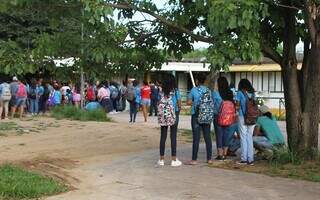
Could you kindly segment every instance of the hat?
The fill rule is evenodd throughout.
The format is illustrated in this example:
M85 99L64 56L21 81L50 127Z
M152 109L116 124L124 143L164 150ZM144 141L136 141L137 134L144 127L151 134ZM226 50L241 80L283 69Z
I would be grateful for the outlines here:
M264 105L263 105L259 107L260 112L263 114L268 113L266 112L270 112L270 110L268 106Z
M15 75L12 80L14 81L18 81L18 79Z

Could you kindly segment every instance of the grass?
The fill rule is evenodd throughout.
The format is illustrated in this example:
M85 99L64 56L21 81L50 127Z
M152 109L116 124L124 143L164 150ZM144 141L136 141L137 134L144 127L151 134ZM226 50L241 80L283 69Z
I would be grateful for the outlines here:
M0 199L16 200L17 199L29 199L40 198L40 197L53 195L64 192L68 190L67 186L54 180L54 179L50 178L37 174L33 172L29 172L20 168L14 166L8 165L0 166Z
M17 130L19 129L19 127L16 123L12 122L1 122L0 125L0 136L7 136L7 134L6 134L8 131Z
M82 121L98 121L100 122L111 121L110 118L108 118L104 110L100 109L93 111L87 111L77 108L73 106L60 106L52 109L51 116L57 119L66 119Z
M265 174L274 177L281 177L302 180L310 181L315 182L320 182L320 153L316 160L312 161L308 161L301 158L292 153L286 148L281 148L274 151L273 157L268 161L266 160L256 161L254 167L250 166L237 166L233 161L223 163L218 165L214 165L213 167L228 169L237 170L254 173Z

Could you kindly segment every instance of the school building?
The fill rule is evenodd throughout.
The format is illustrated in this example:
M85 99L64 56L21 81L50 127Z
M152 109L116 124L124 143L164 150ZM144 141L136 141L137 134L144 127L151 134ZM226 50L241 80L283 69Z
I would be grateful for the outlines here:
M284 98L283 81L280 66L267 58L263 58L261 62L257 63L245 63L239 60L234 61L232 65L230 66L228 71L222 71L219 76L225 76L232 85L237 89L239 81L243 78L246 78L250 81L257 92L257 97L263 99L265 104L271 108L280 110L284 109ZM148 73L148 80L161 80L161 76L166 73L171 73L175 75L177 80L178 86L185 98L188 92L193 86L193 78L198 73L210 73L209 63L201 62L201 60L183 60L181 61L175 61L164 63L161 69L154 69ZM301 56L298 56L300 62L302 59ZM301 67L301 61L298 66Z

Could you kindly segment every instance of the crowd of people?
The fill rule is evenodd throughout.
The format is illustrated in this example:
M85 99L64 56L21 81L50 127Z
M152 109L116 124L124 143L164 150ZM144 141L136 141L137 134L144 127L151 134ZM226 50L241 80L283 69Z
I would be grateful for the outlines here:
M233 156L237 150L241 148L241 158L238 164L254 165L254 156L256 149L261 156L272 152L272 148L284 145L284 139L275 119L267 106L257 106L255 99L255 91L248 79L242 79L239 83L237 92L231 88L226 78L222 76L218 78L216 88L212 90L205 86L206 76L201 73L197 78L195 87L191 89L187 99L187 105L191 106L191 123L193 136L192 151L192 159L185 164L196 165L197 161L201 132L203 133L207 154L206 160L209 164L213 163L211 129L213 123L216 137L217 155L215 160L221 161L226 160L228 156ZM91 82L85 83L83 94L86 110L104 109L106 113L112 114L126 110L126 104L129 103L129 123L136 123L137 111L142 110L144 122L148 122L148 116L157 116L160 127L160 158L157 165L164 166L165 145L169 128L170 130L172 166L179 166L183 163L177 158L177 135L180 111L182 106L181 95L173 75L167 75L162 82L158 81L154 83L145 81L140 87L138 80L127 80L120 84L114 81ZM22 118L25 108L31 116L43 113L55 106L66 105L73 105L80 108L81 100L81 89L80 84L63 83L58 81L45 82L41 79L33 79L27 83L15 77L11 80L0 80L0 120L9 118L9 110L13 119L18 108L20 118Z
M65 83L58 81L47 82L40 79L32 79L28 82L19 80L17 77L13 77L11 81L5 78L0 81L0 120L3 119L8 120L9 118L14 118L17 110L19 111L19 117L22 118L26 112L31 116L45 113L52 108L61 105L72 105L76 107L80 107L81 101L81 89L80 84ZM112 82L105 81L101 83L97 81L96 83L91 82L85 83L84 92L84 104L86 110L104 109L108 113L117 113L126 109L126 102L127 88L124 84L122 85L112 81Z
M206 159L208 164L213 164L211 129L213 123L216 137L217 155L215 160L220 161L226 160L228 156L234 156L236 151L241 148L241 157L237 164L242 165L254 165L255 151L264 158L268 158L272 153L274 148L285 145L284 139L279 127L275 119L267 106L263 105L259 107L256 102L255 91L250 82L246 79L242 79L239 83L237 91L231 89L226 77L219 77L217 81L216 88L212 90L205 86L206 76L201 73L197 78L196 87L192 88L187 99L187 104L191 106L191 123L193 136L192 149L192 159L185 164L196 165L197 161L201 131L203 134L207 155ZM160 96L158 104L158 121L161 127L160 146L160 158L156 164L163 166L164 162L165 143L167 136L168 129L170 128L171 147L171 166L179 166L183 163L177 159L176 148L177 129L179 121L179 113L181 109L181 98L179 90L176 86L175 78L170 74L164 81L160 88Z

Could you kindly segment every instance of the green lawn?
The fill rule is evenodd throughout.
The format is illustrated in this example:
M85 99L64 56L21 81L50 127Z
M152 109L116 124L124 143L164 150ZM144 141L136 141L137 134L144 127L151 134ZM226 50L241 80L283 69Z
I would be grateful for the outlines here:
M40 197L53 195L68 191L67 186L54 180L54 179L50 178L37 174L33 172L29 172L18 167L13 166L9 165L0 166L0 199L10 200L23 199L27 199L40 198Z

